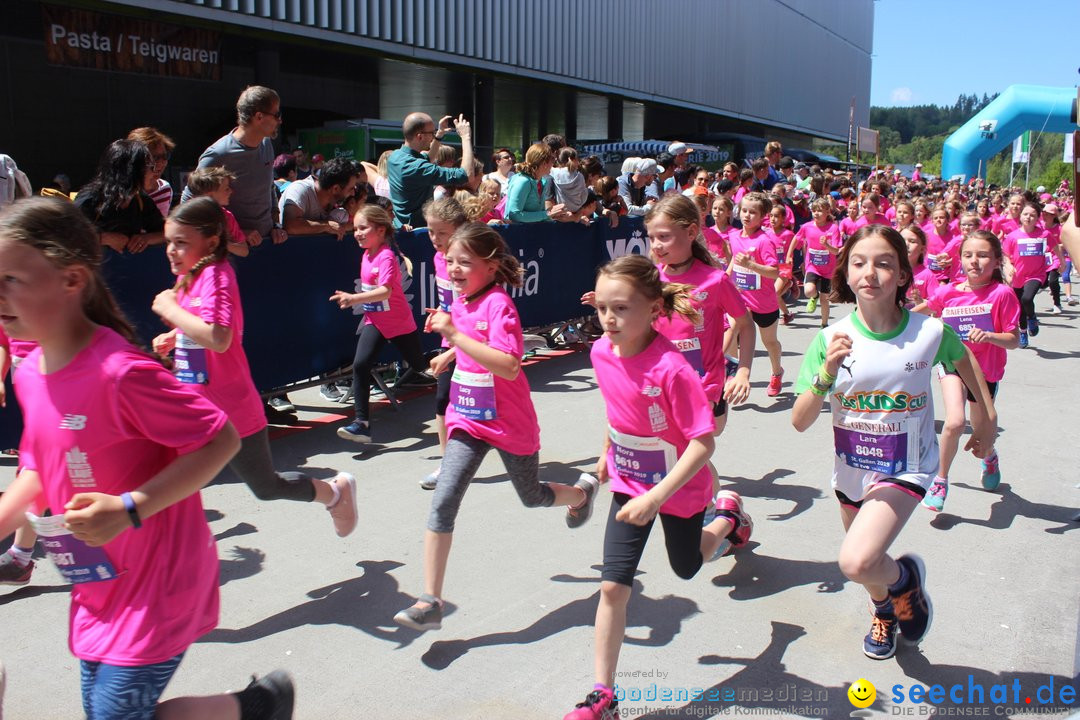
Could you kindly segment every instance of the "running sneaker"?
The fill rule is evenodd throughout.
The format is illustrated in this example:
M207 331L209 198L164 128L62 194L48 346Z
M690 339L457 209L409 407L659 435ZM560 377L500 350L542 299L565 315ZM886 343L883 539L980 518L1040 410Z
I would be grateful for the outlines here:
M442 601L426 593L420 595L416 604L397 613L393 619L399 624L418 631L434 630L441 629L442 611ZM425 603L427 607L420 608L418 603Z
M260 678L253 677L246 689L237 695L242 707L251 716L266 720L291 720L293 715L295 692L291 677L284 670L276 670Z
M999 458L995 451L992 457L982 460L981 484L985 490L990 491L996 490L1000 483L1001 477Z
M925 588L926 567L918 555L906 554L897 559L898 563L904 566L908 573L908 581L905 589L894 593L890 588L889 595L892 600L901 636L914 645L923 639L929 629L932 621L932 604Z
M268 401L268 405L274 410L280 413L291 414L296 412L296 408L288 399L287 395L283 394L283 395L273 397Z
M948 492L948 479L937 476L933 480L931 485L921 502L922 505L933 512L939 512L943 510L943 506Z
M31 560L28 564L24 566L19 563L10 552L5 551L0 556L0 585L8 585L19 586L26 585L30 581L34 568L35 563Z
M566 523L569 528L575 529L584 525L591 516L595 499L599 486L598 480L588 473L582 473L574 486L584 491L585 499L579 507L568 507L566 513Z
M1029 347L1028 333L1024 330L1020 330L1019 335L1019 348L1024 349Z
M337 428L337 435L344 439L359 443L371 443L372 439L369 424L355 419L351 424Z
M863 653L869 658L877 660L884 660L894 656L896 649L897 619L894 615L882 616L872 613L872 623L870 631L864 638L863 645Z
M1073 296L1068 296L1067 301L1068 306L1075 306L1080 304L1080 300Z
M420 488L427 490L434 490L436 486L441 468L441 466L434 471L423 478L420 482Z
M1040 326L1037 317L1030 317L1028 324L1028 330L1030 337L1035 337L1039 334Z
M727 378L734 377L737 373L739 366L738 360L729 356L725 355L725 374Z
M615 699L612 689L599 685L588 694L583 702L577 704L574 710L564 716L563 720L616 720L619 716L618 709L618 703Z
M338 487L339 495L338 499L333 505L326 507L333 521L335 532L340 537L346 537L354 531L358 522L358 513L356 495L356 480L354 476L345 472L340 472L330 481Z
M331 402L336 402L340 400L345 393L337 387L335 383L328 383L320 386L320 396L324 399Z
M1057 305L1053 305L1047 312L1051 315L1060 315L1063 311L1061 307Z
M782 322L785 326L790 325L794 318L794 314L789 311L782 314Z
M717 495L715 501L715 508L712 513L714 519L719 516L725 517L732 522L733 528L720 544L712 556L708 561L714 561L728 554L733 550L743 547L748 543L753 529L753 523L750 517L743 509L742 499L736 492L727 490L720 490Z
M817 307L818 300L817 295L809 299L805 310L809 313L814 313Z
M783 371L779 374L775 374L771 376L767 391L767 395L770 397L775 397L781 392L782 386Z

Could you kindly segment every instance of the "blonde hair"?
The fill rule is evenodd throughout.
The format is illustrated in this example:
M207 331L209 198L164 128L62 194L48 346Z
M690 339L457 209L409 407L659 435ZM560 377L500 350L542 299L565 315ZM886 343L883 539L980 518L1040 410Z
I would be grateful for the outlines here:
M546 162L553 162L554 158L553 154L548 146L543 143L533 143L526 151L524 161L516 166L516 170L536 180L540 166Z
M658 268L650 259L638 254L629 254L615 259L604 265L598 272L598 278L602 276L627 282L635 291L641 293L648 301L662 300L661 314L666 317L673 313L677 313L696 325L701 319L701 315L692 302L693 285L667 282L662 281Z
M223 167L215 166L207 166L195 170L189 174L187 181L188 188L194 196L201 196L216 191L226 179L232 181L236 179L236 175Z
M434 219L449 223L458 228L467 222L466 212L459 201L454 197L445 196L439 199L429 201L422 207L422 214L427 219Z

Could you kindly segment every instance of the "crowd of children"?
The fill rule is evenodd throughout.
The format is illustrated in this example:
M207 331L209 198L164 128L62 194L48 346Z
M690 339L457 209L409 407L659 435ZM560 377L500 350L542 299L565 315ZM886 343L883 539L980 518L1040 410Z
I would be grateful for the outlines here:
M435 252L437 300L422 330L442 336L442 350L430 362L421 354L420 331L406 299L391 215L378 203L353 203L348 210L359 251L359 292L334 291L328 299L340 308L363 307L351 382L355 417L336 434L355 443L373 442L369 376L375 359L389 341L413 368L435 374L441 464L420 482L433 493L424 538L423 592L393 620L418 632L441 628L445 576L458 509L483 457L494 447L525 507L565 507L568 528L588 522L602 482L613 491L604 534L601 590L595 619L594 686L566 719L593 720L617 716L614 680L635 572L654 522L661 519L670 566L681 579L748 543L754 525L738 494L726 488L712 457L731 408L747 400L758 333L770 363L767 397L784 389L780 328L793 322L799 297L821 328L803 356L791 420L798 432L809 429L828 400L834 439L832 481L845 532L837 557L842 572L868 592L872 619L861 650L875 660L893 656L897 634L918 643L933 620L924 561L912 554L893 557L889 548L917 505L942 510L969 406L972 432L965 448L982 460L982 487L991 492L1001 483L994 404L1010 349L1026 347L1040 331L1034 298L1050 287L1054 314L1071 302L1070 263L1060 244L1060 223L1071 213L1071 194L999 194L953 183L937 186L878 178L861 186L815 173L805 192L733 184L728 167L715 181L705 169L685 170L644 207L650 257L630 255L606 263L581 301L595 308L601 334L589 352L608 420L595 474L583 473L574 485L539 481L539 423L522 366L524 330L508 288L521 284L522 267L494 226L509 221L619 222L612 184L572 150L536 143L514 174L500 149L494 173L456 196L448 189L422 209ZM172 209L164 223L165 257L178 282L155 297L152 308L167 329L142 351L99 274L103 246L89 223L70 202L53 199L20 200L0 216L0 324L5 334L0 366L18 358L15 387L26 418L17 478L0 499L0 538L17 530L14 547L0 558L0 585L29 582L35 532L61 543L73 560L62 572L72 583L71 651L80 659L84 710L89 718L143 717L283 718L291 715L292 685L285 673L272 673L237 694L158 701L188 647L218 622L217 558L198 492L228 464L260 500L316 501L327 508L337 535L346 537L357 525L357 482L348 472L325 480L274 471L262 408L242 347L243 313L229 254L245 255L250 245L227 210L230 175L211 167L191 174L192 199ZM947 416L938 443L931 389L937 377ZM854 311L830 323L835 303L853 303ZM174 570L154 572L164 553ZM71 474L73 452L86 472Z

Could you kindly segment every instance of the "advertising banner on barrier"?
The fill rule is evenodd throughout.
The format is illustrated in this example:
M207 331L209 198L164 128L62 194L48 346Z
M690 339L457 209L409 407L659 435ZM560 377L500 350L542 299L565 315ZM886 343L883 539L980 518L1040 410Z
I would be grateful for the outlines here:
M340 309L328 299L335 290L356 292L362 252L350 236L339 242L331 236L293 237L281 245L264 244L252 250L249 257L231 260L237 270L245 321L243 344L257 389L264 392L352 365L361 313ZM582 294L593 287L597 268L611 259L628 253L647 254L648 244L641 219L623 217L615 230L602 221L587 227L575 224L540 223L505 226L499 229L524 268L523 285L511 292L525 328L544 327L592 313L579 302ZM108 284L145 345L166 328L150 308L156 294L174 284L162 246L154 246L139 254L108 253L103 268ZM423 328L427 308L435 306L433 248L425 229L396 235L397 244L413 265L413 277L404 276L403 287L419 328ZM22 419L9 402L8 410L0 414L0 447L17 447ZM426 349L438 347L436 335L421 335ZM394 358L394 350L387 349L387 359Z

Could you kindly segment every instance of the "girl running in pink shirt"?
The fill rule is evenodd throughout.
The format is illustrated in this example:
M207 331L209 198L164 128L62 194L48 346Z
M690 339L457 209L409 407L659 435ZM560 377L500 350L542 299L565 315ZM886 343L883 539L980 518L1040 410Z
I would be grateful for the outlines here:
M394 230L391 215L377 205L365 205L354 216L354 236L363 253L360 274L360 292L353 293L337 290L328 298L342 309L360 306L364 316L354 358L352 383L355 415L353 421L337 430L338 437L359 443L371 443L370 414L370 380L376 359L388 341L394 345L414 372L420 373L428 370L428 363L423 356L420 339L410 305L404 295L398 258L392 246Z
M9 337L40 343L20 367L16 389L25 414L18 477L0 498L0 535L7 536L29 516L61 573L72 584L69 649L80 661L83 711L90 720L150 720L155 717L246 720L292 717L293 688L287 674L275 672L233 695L175 698L158 706L158 700L191 644L217 626L219 609L217 552L198 491L213 479L239 447L238 435L224 413L180 382L155 359L132 345L133 331L117 307L100 272L102 248L96 231L71 202L32 197L10 206L0 218L0 321Z
M448 275L445 255L450 239L456 230L467 223L466 213L462 205L452 198L444 198L424 204L423 211L429 237L435 249L435 254L433 259L438 309L443 312L450 312L457 294ZM441 344L443 352L431 361L431 372L437 377L436 401L436 426L439 438L441 452L445 455L447 438L445 415L449 404L451 377L455 368L454 354L444 337ZM436 486L440 469L436 469L421 480L420 484L423 489L433 490ZM431 332L431 320L434 316L429 314L425 327L425 332Z
M720 262L721 267L726 267L730 260L730 251L728 236L733 232L739 232L730 223L734 209L734 205L730 199L722 195L718 195L712 203L711 212L714 223L712 227L701 228L708 248Z
M789 251L792 245L795 235L788 225L788 215L791 211L776 200L769 214L770 231L775 239L775 251L779 262L786 263L790 266ZM774 289L783 324L788 325L793 318L784 299L786 293L792 282L791 271L790 267L785 272L786 277L778 276L774 283Z
M525 507L568 506L566 521L570 528L581 527L590 517L598 485L596 479L584 473L574 486L538 481L539 427L526 376L522 373L523 335L517 309L503 285L521 286L522 268L499 234L484 224L472 223L462 226L450 239L446 254L448 275L458 295L449 313L432 307L429 327L448 340L457 364L452 376L446 420L448 439L432 500L424 542L424 591L415 604L394 615L396 623L421 631L441 628L443 606L442 593L456 517L465 493L483 458L493 447L498 451L513 485Z
M716 517L703 527L712 486L706 465L714 449L712 412L700 380L684 355L655 328L659 319L676 312L693 325L699 321L686 285L663 284L660 273L647 258L630 254L608 263L598 274L595 297L599 319L606 334L592 346L591 357L606 408L609 427L597 471L602 481L610 480L613 496L605 533L601 592L595 620L594 689L563 720L597 720L617 717L617 699L613 688L617 663L625 633L627 608L637 567L657 515L663 526L669 563L679 578L694 578L705 561L717 558L732 546L741 547L748 542L753 526L737 493L722 490L716 497Z
M894 226L897 231L902 233L907 228L915 223L915 213L914 204L908 200L899 200L894 207L895 213Z
M925 302L929 296L933 294L939 284L933 272L924 265L926 245L926 237L922 230L916 225L912 224L900 232L906 243L909 262L912 268L913 276L907 295L907 306L911 309Z
M848 203L845 209L846 216L840 220L839 224L841 232L841 236L844 241L853 234L858 228L857 222L859 215L859 204L853 200Z
M1020 307L1016 296L1004 282L1001 270L1003 255L999 239L989 231L975 230L962 242L960 253L966 279L938 287L928 300L928 310L952 328L971 351L982 370L990 398L996 399L998 385L1004 373L1008 350L1018 347L1019 334L1018 325ZM965 425L965 402L972 402L972 427L986 424L986 408L978 403L955 372L946 372L941 378L941 388L947 416L941 432L940 469L922 502L923 506L935 512L941 511L948 493L948 476L959 447L959 439ZM982 461L982 485L987 490L996 490L1001 478L997 451L991 446Z
M330 480L316 480L298 472L279 473L274 470L262 401L251 377L249 364L242 346L244 320L236 274L228 259L225 220L221 207L210 197L199 197L177 206L167 218L165 229L166 255L172 272L178 279L175 286L156 295L152 308L172 330L154 338L153 349L162 356L173 352L176 378L225 412L242 438L240 451L230 460L230 467L259 500L317 501L328 508L338 537L350 535L357 523L355 480L349 473L340 473Z
M779 273L775 246L770 237L762 230L762 224L771 207L770 201L761 193L751 193L744 197L740 206L740 217L743 227L741 232L730 234L729 239L733 256L730 270L737 289L741 292L754 322L761 329L761 337L769 356L771 367L771 376L767 391L767 396L774 397L780 393L782 385L781 345L777 333L780 314L774 287L774 282Z
M1039 325L1035 310L1034 299L1046 279L1046 252L1053 252L1061 256L1060 244L1057 238L1037 224L1041 210L1035 205L1029 202L1020 212L1020 227L1007 235L1002 243L1002 248L1007 260L1005 274L1006 279L1011 274L1011 286L1020 302L1021 308L1019 323L1019 348L1027 348L1029 335L1033 337L1039 333Z
M958 257L959 239L949 227L949 218L947 209L940 205L933 210L931 217L933 230L926 235L926 265L933 272L940 283L948 282L951 278L953 271L959 264Z
M811 205L814 222L803 225L797 234L787 256L790 263L795 246L805 247L805 274L804 291L809 300L806 311L814 313L820 297L821 311L821 327L827 326L829 319L829 303L828 296L831 292L831 279L835 268L836 256L842 246L839 229L828 214L828 202L820 198Z

